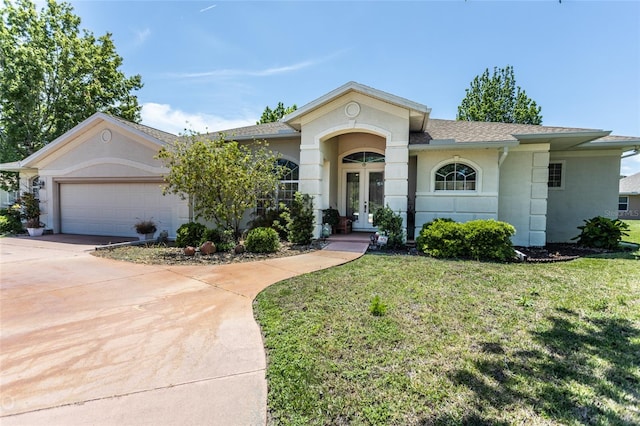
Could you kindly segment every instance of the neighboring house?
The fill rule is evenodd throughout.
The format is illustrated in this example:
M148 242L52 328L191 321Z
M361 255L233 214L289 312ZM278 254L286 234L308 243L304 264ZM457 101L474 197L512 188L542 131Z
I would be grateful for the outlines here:
M356 83L350 82L305 105L277 122L219 132L242 143L258 139L266 139L271 149L280 153L292 171L287 180L286 199L295 189L314 196L316 211L316 237L321 233L321 210L331 206L338 209L341 215L353 217L353 230L373 231L372 214L377 207L388 205L402 216L410 235L418 232L422 224L438 217L450 217L458 221L477 219L496 219L512 223L518 232L512 239L515 245L541 246L548 242L568 241L577 234L584 219L599 215L615 217L621 153L640 146L640 137L611 136L609 131L558 127L433 119L427 106ZM25 187L40 181L40 197L45 214L41 218L54 232L110 235L134 235L132 226L136 218L153 218L172 235L190 216L189 202L174 196L163 197L161 189L162 177L167 171L155 157L159 149L175 140L176 136L106 115L97 113L23 161L0 167L4 170L19 170Z
M640 220L640 173L636 173L636 174L620 179L619 184L618 219L625 219Z

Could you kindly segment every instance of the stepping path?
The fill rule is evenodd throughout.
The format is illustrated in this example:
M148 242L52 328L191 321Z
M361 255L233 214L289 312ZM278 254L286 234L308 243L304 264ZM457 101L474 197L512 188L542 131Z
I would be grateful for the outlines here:
M265 287L284 279L346 263L361 256L367 250L367 242L335 242L318 251L297 256L246 263L212 266L186 266L138 265L98 258L90 255L91 245L58 243L54 239L4 238L0 240L0 417L1 425L74 424L114 425L165 424L261 425L266 423L266 402L265 355L260 330L253 317L252 301Z

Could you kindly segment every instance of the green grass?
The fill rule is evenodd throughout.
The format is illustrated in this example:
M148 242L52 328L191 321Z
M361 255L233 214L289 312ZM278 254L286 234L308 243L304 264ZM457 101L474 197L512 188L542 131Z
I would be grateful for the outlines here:
M640 245L640 220L623 220L623 222L629 225L630 229L627 231L629 235L622 238L623 241L632 242Z
M566 263L544 264L506 264L436 260L428 257L366 255L353 263L280 282L261 293L254 303L256 317L262 328L267 352L268 406L270 424L620 424L640 424L640 261L630 258L585 258ZM372 305L387 305L382 315L373 315Z

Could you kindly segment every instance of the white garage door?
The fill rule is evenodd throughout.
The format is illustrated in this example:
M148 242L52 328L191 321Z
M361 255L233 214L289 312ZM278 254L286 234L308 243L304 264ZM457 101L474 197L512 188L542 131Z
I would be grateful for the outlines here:
M184 203L179 197L171 195L163 196L161 187L159 183L62 183L60 187L61 232L69 234L99 235L110 236L137 236L136 232L133 226L138 219L153 219L159 230L168 230L171 235L175 233L177 212Z

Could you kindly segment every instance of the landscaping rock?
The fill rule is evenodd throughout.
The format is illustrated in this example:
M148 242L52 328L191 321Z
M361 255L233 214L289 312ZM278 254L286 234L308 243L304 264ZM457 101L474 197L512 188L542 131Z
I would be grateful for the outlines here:
M245 246L243 244L239 244L235 247L234 252L236 254L241 254L245 252L246 250Z
M194 256L196 251L196 249L195 248L191 246L186 246L183 251L186 256Z
M201 254L206 255L210 255L216 252L216 247L214 243L210 241L205 241L207 242L203 243L200 249Z

